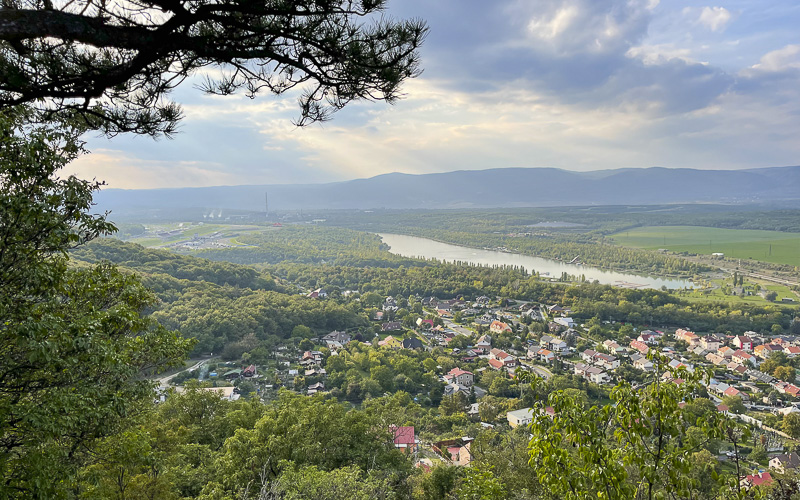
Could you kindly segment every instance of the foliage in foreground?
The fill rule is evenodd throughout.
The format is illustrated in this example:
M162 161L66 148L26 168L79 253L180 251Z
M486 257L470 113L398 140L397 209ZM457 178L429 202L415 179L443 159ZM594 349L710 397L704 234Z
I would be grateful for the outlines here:
M152 384L141 377L142 373L155 371L178 362L192 344L141 313L155 304L155 297L138 280L105 263L77 270L67 265L66 250L114 229L102 216L90 215L92 193L100 185L72 178L58 179L57 171L81 152L76 131L22 127L23 113L19 110L0 115L0 351L3 359L0 388L0 497L54 497L81 464L86 443L117 430L121 420L152 397Z

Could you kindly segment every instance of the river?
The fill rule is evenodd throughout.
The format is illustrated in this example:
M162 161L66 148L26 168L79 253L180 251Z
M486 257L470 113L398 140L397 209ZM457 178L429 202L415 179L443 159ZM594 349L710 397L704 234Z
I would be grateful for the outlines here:
M391 253L407 257L432 258L447 262L459 261L478 265L501 266L520 266L528 273L534 271L545 277L559 278L563 272L576 276L584 275L587 281L597 281L601 283L632 288L653 288L660 289L663 285L670 289L683 288L693 288L693 283L687 280L653 277L606 270L584 265L571 264L559 261L513 253L472 248L444 243L425 238L394 234L380 233L383 242L389 245Z

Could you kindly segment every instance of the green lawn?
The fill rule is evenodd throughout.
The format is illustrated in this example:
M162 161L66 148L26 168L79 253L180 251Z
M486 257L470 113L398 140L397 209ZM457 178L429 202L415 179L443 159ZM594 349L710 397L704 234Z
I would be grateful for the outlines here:
M725 286L731 287L731 280L722 280L716 279L709 282L710 287L691 290L683 290L672 292L680 297L691 302L727 302L733 305L745 303L756 304L765 304L770 303L761 296L757 294L742 296L736 296L724 293ZM775 304L788 307L796 307L800 306L800 298L786 286L759 281L758 285L763 289L774 291L778 294ZM746 288L752 292L754 282L750 280L746 280ZM783 297L793 298L796 302L786 303L780 302Z
M189 240L196 234L199 236L206 236L217 231L221 233L221 238L230 237L234 238L244 231L265 230L259 226L239 225L209 224L196 224L186 223L181 226L177 223L170 224L155 225L145 234L139 237L129 239L128 241L140 244L147 247L157 247L173 243ZM162 238L154 235L154 232L167 232L175 229L184 229L182 233L166 238ZM237 241L236 245L243 245Z
M610 238L619 245L648 249L665 249L675 252L685 252L708 255L715 253L724 253L725 257L758 260L768 262L800 266L800 233L791 233L772 231L724 229L692 226L656 226L638 228L614 234Z

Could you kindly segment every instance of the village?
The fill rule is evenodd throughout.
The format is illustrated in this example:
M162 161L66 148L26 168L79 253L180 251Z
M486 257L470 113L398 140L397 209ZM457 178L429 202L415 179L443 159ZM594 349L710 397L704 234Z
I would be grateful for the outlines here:
M366 397L386 395L380 385L373 393L365 390L354 399L342 389L341 375L336 378L337 357L350 358L355 349L391 353L413 352L423 360L440 385L442 398L450 397L464 405L459 409L482 428L525 428L535 416L532 407L516 407L495 415L493 419L482 418L481 404L486 395L500 395L481 381L500 378L511 383L523 371L545 379L566 374L583 379L587 383L607 387L624 380L635 385L647 374L655 370L653 355L663 356L672 370L707 370L713 374L706 382L707 397L720 413L741 420L769 436L770 469L797 468L800 459L794 452L784 453L783 443L799 437L782 431L780 421L789 415L800 414L799 387L794 384L794 368L775 372L786 380L757 369L764 362L783 364L800 354L800 338L792 335L762 335L752 331L740 336L717 333L698 334L682 327L675 330L625 328L631 334L624 338L596 338L590 335L591 327L576 322L567 307L479 296L472 300L419 297L425 311L410 326L394 317L399 308L396 298L388 296L373 314L374 333L333 331L323 336L277 346L270 361L264 364L217 363L214 371L194 369L197 378L215 386L205 388L233 401L251 392L268 401L280 387L311 396L321 394L358 404ZM417 434L413 425L393 425L394 445L413 456L418 467L430 468L439 463L467 466L471 461L470 447L474 436L434 440ZM756 475L742 478L751 485L770 480L770 471L764 469ZM308 293L309 299L324 300L327 294L323 288ZM660 376L664 382L679 384L683 382L666 371ZM719 460L728 460L730 452L720 451ZM532 325L544 325L543 331L537 333Z

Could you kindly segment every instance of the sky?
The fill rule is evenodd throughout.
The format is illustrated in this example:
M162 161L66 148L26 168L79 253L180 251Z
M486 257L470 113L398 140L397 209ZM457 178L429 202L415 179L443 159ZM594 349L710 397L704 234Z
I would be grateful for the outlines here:
M300 115L295 97L264 94L252 100L243 96L206 96L187 81L170 96L184 107L185 117L174 140L123 135L112 139L87 136L90 153L69 166L70 173L106 181L111 188L148 188L254 184L316 183L368 177L397 171L413 174L506 167L554 167L577 171L656 166L677 168L734 169L800 165L800 2L760 0L704 2L633 0L389 0L387 15L397 18L423 18L431 30L421 50L423 75L404 84L405 98L392 105L380 102L353 102L326 123L297 128L291 122Z

